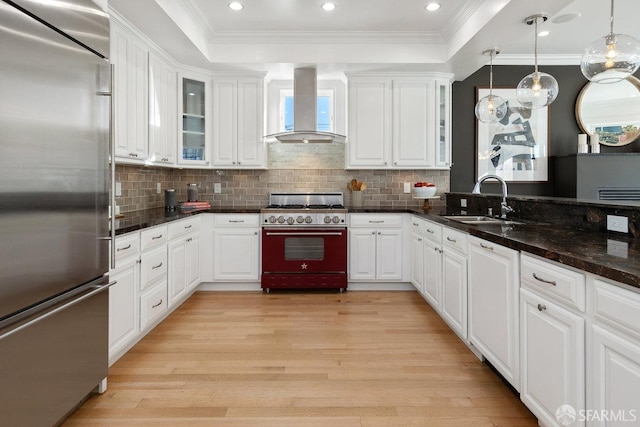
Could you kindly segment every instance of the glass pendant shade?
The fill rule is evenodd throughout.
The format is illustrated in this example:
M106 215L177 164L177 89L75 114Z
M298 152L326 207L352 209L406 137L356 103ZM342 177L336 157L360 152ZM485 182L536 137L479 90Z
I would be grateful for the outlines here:
M611 33L593 42L584 52L581 62L581 70L585 77L589 80L596 83L616 83L634 74L640 66L640 42L634 38L628 35Z
M494 123L503 119L507 112L507 105L504 99L496 95L487 95L479 100L475 107L475 115L481 122L488 123Z
M493 71L492 64L493 56L499 54L499 50L495 48L483 52L483 54L490 55L490 89L489 94L478 101L475 107L475 114L478 120L485 123L494 123L503 119L507 112L507 106L506 101L502 98L493 94L492 90L493 78Z
M535 72L524 77L519 83L516 89L516 96L520 104L526 108L532 109L545 107L552 103L556 98L559 91L559 87L555 78L549 74L541 72Z
M548 19L546 15L540 14L538 15L533 15L525 19L525 24L530 25L535 24L534 64L535 64L534 72L524 77L517 86L516 91L516 97L519 103L526 108L532 109L545 107L552 103L556 98L559 92L559 87L555 78L549 74L538 71L537 54L538 22L544 22Z

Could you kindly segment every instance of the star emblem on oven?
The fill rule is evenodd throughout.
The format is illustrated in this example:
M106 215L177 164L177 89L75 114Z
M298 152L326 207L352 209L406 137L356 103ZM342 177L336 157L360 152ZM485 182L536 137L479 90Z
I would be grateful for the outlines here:
M306 270L308 266L306 263L302 263L304 264L301 264L301 268L304 270Z

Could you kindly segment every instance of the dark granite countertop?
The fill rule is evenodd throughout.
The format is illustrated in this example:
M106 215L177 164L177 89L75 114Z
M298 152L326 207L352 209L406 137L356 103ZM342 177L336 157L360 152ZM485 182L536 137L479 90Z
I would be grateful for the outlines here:
M466 232L471 235L520 251L526 252L635 287L640 293L640 242L636 239L617 233L606 233L585 231L543 223L515 220L523 223L506 225L492 224L468 225L444 218L442 215L459 214L460 212L432 211L428 214L418 210L412 213L432 221Z
M185 218L202 213L260 213L260 208L217 207L216 207L210 209L189 212L178 210L169 212L162 208L156 208L134 211L123 214L121 218L116 218L116 235L119 235L159 225L176 220Z
M507 225L495 224L468 225L447 219L442 216L461 213L442 207L435 207L427 214L421 209L415 209L384 207L347 207L350 213L410 213L424 218L513 249L526 252L638 288L640 293L640 241L622 234L585 231L543 223L524 221L520 224L511 224ZM261 208L218 207L213 209L194 212L167 212L162 208L148 209L126 213L123 218L117 220L117 235L150 227L202 213L259 213Z

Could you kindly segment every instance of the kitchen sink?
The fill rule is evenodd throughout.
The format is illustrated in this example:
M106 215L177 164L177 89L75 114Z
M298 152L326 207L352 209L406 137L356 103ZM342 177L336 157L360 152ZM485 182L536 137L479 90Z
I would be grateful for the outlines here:
M485 216L471 215L450 215L442 217L444 218L466 224L474 225L487 224L514 225L523 223L499 218Z

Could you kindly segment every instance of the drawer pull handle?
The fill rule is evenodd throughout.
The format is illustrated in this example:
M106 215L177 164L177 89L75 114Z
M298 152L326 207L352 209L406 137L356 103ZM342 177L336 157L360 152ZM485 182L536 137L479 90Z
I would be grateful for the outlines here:
M191 238L189 238L185 240L187 241L185 242L190 242L194 239Z
M123 250L127 250L131 248L131 244L130 244L126 246L121 248L117 248L117 250L118 252Z
M417 239L418 242L422 242L422 239L420 238Z
M162 299L156 304L152 305L152 308L155 308L159 306L163 303L163 299Z
M456 243L456 239L453 239L449 237L447 237L447 240L451 242Z
M434 232L434 231L430 229L426 229L427 232L433 234Z
M485 249L492 250L493 252L494 248L492 246L486 245L482 243L480 243L480 246Z
M242 220L230 220L227 222L232 223L243 223L246 221Z
M546 310L546 306L542 304L538 304L537 307L538 310L541 311L542 311Z
M161 263L155 266L152 266L152 269L156 269L162 267L163 263L161 261Z
M164 236L161 234L157 236L152 236L152 240L156 240L161 238Z
M555 286L557 285L556 281L552 281L544 279L539 277L534 273L533 272L533 277L537 280L541 282L549 284Z
M415 226L419 226L420 225L416 223L412 223L414 227Z
M184 227L184 229L188 229L192 228L192 225L188 225Z
M384 223L386 221L382 220L369 220L369 223L376 224Z

